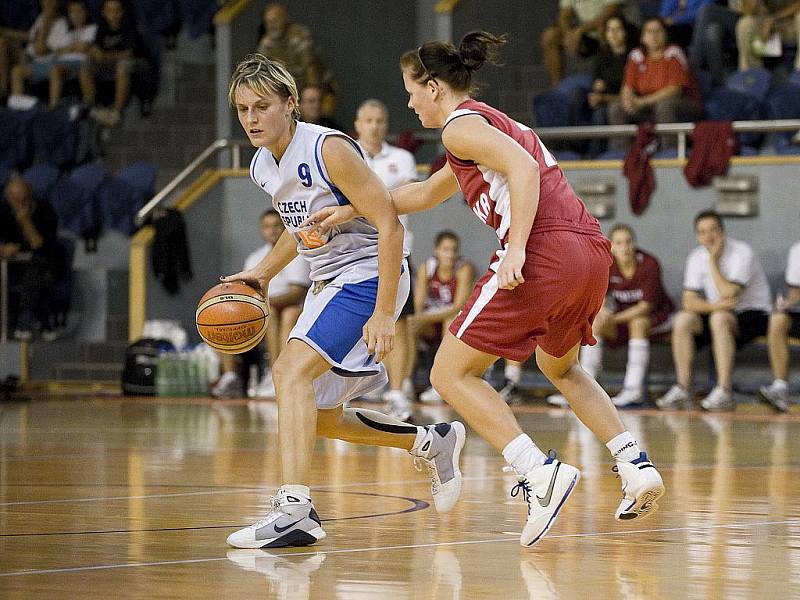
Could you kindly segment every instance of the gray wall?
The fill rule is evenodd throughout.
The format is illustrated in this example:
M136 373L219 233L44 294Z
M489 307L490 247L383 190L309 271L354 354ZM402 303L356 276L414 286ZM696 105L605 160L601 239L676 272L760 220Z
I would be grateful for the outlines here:
M266 197L245 176L225 179L191 208L187 216L190 249L195 277L175 296L169 296L150 274L148 281L148 318L179 318L190 335L197 339L194 329L194 310L197 301L208 288L217 283L219 274L237 272L248 254L263 243L258 232L258 217L267 206ZM616 183L616 217L601 223L606 232L615 221L630 223L638 234L639 245L661 259L666 286L676 300L680 295L683 267L688 253L695 246L692 225L694 214L712 205L715 193L709 189L695 190L688 187L680 169L659 167L656 171L657 188L645 213L637 218L630 213L627 197L627 184L618 170L567 170L567 176L576 187L589 177L601 177ZM794 184L800 171L799 166L763 166L759 167L733 167L731 173L756 173L760 181L760 214L754 218L725 220L729 235L750 243L760 258L774 287L782 285L782 275L789 246L800 237L800 206ZM481 224L465 206L460 194L427 213L409 216L415 236L414 260L418 266L431 253L435 235L443 229L454 229L462 238L462 253L482 273L497 245L493 232Z

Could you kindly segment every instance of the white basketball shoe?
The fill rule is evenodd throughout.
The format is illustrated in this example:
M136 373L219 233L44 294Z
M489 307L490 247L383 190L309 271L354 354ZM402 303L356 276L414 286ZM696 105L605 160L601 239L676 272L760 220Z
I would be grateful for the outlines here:
M431 479L431 491L437 513L445 513L451 510L459 498L462 485L462 475L459 468L460 454L465 442L465 429L462 423L455 421L451 423L440 423L426 427L426 435L419 449L411 453L414 458L415 467L419 470L426 469Z
M623 498L615 513L615 519L620 520L630 520L648 516L658 509L657 501L664 494L665 489L661 475L649 460L645 452L640 452L639 457L631 462L618 461L612 469L619 474L622 484Z
M511 496L516 497L521 491L528 507L528 517L520 538L520 545L527 547L533 546L547 533L554 523L561 509L575 488L580 478L580 472L576 467L557 461L555 451L550 451L546 462L542 465L538 465L523 476L518 478L519 482L511 491Z
M239 548L271 548L291 546L308 546L324 539L327 535L321 526L321 522L310 499L297 494L289 493L281 487L277 496L270 499L270 510L264 518L250 526L232 533L226 540L229 545Z

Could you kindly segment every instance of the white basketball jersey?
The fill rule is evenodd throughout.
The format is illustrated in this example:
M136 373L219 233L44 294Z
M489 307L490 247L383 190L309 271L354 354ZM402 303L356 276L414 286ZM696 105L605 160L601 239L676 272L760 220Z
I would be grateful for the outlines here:
M250 170L252 180L271 197L273 206L280 215L287 230L296 238L298 254L309 262L311 281L331 280L344 271L356 265L366 278L376 276L378 271L378 229L361 217L336 227L323 237L299 227L308 216L325 207L349 204L348 200L330 180L322 156L322 143L327 136L338 136L350 142L363 158L363 153L356 142L341 132L309 123L298 122L294 135L279 163L267 148L259 148L252 160Z

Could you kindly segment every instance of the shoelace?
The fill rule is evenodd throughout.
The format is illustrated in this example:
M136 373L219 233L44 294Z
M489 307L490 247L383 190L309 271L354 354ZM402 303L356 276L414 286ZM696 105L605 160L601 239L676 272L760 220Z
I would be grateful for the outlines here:
M269 499L269 509L266 516L262 519L256 522L252 527L256 529L260 528L273 521L276 517L272 515L279 510L280 504L280 498L276 496L271 496Z
M510 493L511 497L517 497L522 490L523 499L527 502L528 507L528 514L530 514L531 502L530 504L531 489L529 483L527 479L523 478L524 479L519 479L518 483L512 488Z
M419 472L427 471L431 481L432 494L438 494L439 488L438 473L432 459L425 459L421 457L414 457L413 462L414 468Z

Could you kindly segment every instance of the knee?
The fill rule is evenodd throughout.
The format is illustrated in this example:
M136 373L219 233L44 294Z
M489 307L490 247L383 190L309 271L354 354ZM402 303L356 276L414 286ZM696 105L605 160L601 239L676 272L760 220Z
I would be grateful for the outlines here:
M599 334L605 330L610 324L611 312L604 308L599 311L594 320L592 326L593 333L595 336Z
M430 373L430 384L440 393L447 389L454 378L454 374L447 367L443 366L441 360L437 357L435 360Z
M732 332L735 326L735 317L730 311L713 311L709 318L709 326L713 334L716 334Z
M770 336L779 335L777 336L784 335L788 331L790 324L790 316L783 312L775 312L771 314L769 321L769 326L768 330Z
M557 27L553 26L546 29L542 32L540 42L542 47L549 50L558 49L561 43L561 30Z
M630 337L633 338L646 339L648 336L650 325L650 320L649 316L642 316L631 320L629 324Z
M291 381L296 376L295 369L291 362L286 359L286 354L284 353L279 355L272 366L271 371L273 379L276 385L280 385L281 382L286 381Z
M674 331L678 333L692 333L695 327L698 318L696 314L688 311L682 310L675 316L673 327Z

